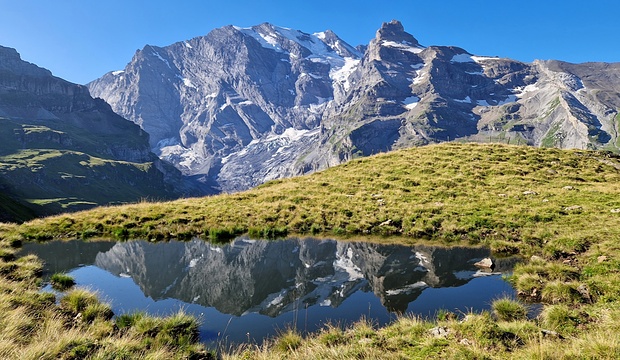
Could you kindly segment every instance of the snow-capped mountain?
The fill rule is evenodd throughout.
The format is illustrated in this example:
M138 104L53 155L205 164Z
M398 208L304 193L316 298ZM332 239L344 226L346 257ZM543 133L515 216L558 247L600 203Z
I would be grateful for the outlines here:
M571 64L555 61L521 62L503 58L473 55L461 48L449 46L423 46L396 21L384 23L368 46L354 48L330 31L310 34L265 23L249 28L229 26L215 30L204 36L162 47L148 46L138 52L124 70L111 72L88 85L92 95L106 100L116 112L139 125L150 134L151 147L160 157L171 162L186 175L196 176L225 192L242 190L272 179L302 174L338 164L353 158L398 148L452 140L496 141L567 148L617 148L618 114L620 107L620 64L591 63Z

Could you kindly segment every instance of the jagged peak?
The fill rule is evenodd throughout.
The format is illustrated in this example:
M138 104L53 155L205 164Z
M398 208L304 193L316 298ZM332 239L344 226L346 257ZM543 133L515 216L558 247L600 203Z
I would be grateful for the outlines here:
M313 34L314 35L333 49L341 56L345 57L349 57L360 58L364 52L361 52L357 49L344 41L339 37L331 30L325 30L325 31Z
M12 58L21 60L20 56L16 49L8 47L5 47L0 45L0 57L5 58Z
M377 31L376 36L376 41L393 41L399 43L406 43L412 46L420 46L419 42L410 34L405 31L403 26L401 22L397 20L392 20L392 21L383 23L381 28Z
M329 30L322 32L311 34L298 30L274 25L270 23L266 22L264 23L250 27L243 27L233 26L233 28L247 36L250 36L257 40L263 47L283 52L290 52L293 46L299 46L308 50L303 50L306 54L318 55L324 55L328 53L334 53L342 57L349 57L358 58L362 56L356 49L338 37L333 31Z

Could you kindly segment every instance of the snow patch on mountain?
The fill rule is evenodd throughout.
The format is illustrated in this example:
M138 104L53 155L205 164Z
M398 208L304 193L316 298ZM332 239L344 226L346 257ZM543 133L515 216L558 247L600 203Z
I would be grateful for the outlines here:
M421 46L413 46L412 44L405 41L399 43L394 41L388 41L384 40L380 44L387 47L396 48L400 50L410 52L416 54L418 54L422 52L425 48Z
M481 56L472 55L471 58L474 62L479 63L483 63L486 61L491 60L495 60L499 59L497 57L493 57Z
M508 95L505 100L499 101L497 102L496 106L498 106L505 105L505 104L517 102L518 98L516 95Z
M531 84L524 87L518 87L512 90L517 98L522 98L528 94L529 93L538 91L541 89L535 84Z
M172 69L168 61L160 55L157 51L153 50L152 51L152 55L156 56L157 58L166 64L168 68Z
M468 96L465 97L467 98L460 100L462 99L454 99L452 100L460 103L472 103L472 99Z
M457 54L452 57L450 61L452 63L462 63L475 62L471 55L469 54L463 53L461 54Z
M425 79L428 74L428 72L423 69L425 68L420 68L422 69L415 70L416 76L413 80L413 84L416 85L421 84Z
M348 80L350 76L356 69L360 62L360 60L349 57L345 57L343 64L339 67L332 67L329 74L330 78L334 81L342 85L345 91L347 91L350 89L351 85L350 81Z
M420 98L416 96L412 96L407 98L403 101L403 104L406 108L410 110L415 108L418 104L420 100Z
M460 53L462 54L458 54L454 55L450 61L452 63L468 63L472 62L479 63L484 63L485 61L492 60L496 60L499 58L472 55L467 53Z

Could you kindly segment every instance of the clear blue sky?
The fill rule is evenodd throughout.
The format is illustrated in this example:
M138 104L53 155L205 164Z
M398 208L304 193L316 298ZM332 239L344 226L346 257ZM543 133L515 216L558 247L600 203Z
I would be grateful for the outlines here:
M99 77L108 71L122 69L137 50L147 44L161 46L207 34L212 29L226 25L251 26L266 22L311 33L330 29L352 45L367 44L384 21L396 19L424 45L457 45L474 54L507 57L528 62L537 59L555 59L573 62L599 61L620 62L620 0L563 1L557 0L526 0L510 1L488 0L437 0L353 1L323 0L308 1L182 0L0 0L0 45L16 48L24 59L51 70L57 76L82 84Z

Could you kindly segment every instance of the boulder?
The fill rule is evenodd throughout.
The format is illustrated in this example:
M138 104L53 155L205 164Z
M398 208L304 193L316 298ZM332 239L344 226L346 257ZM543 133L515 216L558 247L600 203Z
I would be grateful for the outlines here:
M475 263L473 264L478 267L492 269L495 265L492 259L490 258L485 258Z

